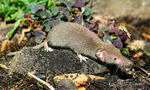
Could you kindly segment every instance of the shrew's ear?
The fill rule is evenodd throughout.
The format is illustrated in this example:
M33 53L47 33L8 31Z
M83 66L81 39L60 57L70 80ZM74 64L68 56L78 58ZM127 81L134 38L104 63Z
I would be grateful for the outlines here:
M99 60L104 61L104 49L98 49L95 54L95 55Z

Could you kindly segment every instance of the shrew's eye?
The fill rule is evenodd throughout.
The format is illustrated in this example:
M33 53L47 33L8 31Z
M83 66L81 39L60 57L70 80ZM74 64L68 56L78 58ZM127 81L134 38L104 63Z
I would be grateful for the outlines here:
M114 58L114 60L117 60L117 58Z

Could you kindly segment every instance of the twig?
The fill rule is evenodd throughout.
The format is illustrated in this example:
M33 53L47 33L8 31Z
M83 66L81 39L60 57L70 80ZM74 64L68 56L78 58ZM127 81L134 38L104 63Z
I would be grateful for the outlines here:
M150 72L149 72L146 70L138 66L135 67L137 67L147 74L148 75L150 76Z
M35 79L45 85L51 90L55 90L53 86L52 86L48 83L39 78L30 72L29 72L26 74L30 77Z
M7 70L8 68L6 65L2 64L0 64L0 67Z
M15 52L11 52L6 55L10 56L13 56L21 52L22 51L17 51Z

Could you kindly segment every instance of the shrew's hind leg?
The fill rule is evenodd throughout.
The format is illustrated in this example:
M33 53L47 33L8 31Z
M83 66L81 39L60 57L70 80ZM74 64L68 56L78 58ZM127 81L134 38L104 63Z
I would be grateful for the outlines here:
M44 46L44 42L40 44L33 47L33 49L39 49Z
M49 48L47 42L49 41L45 40L44 42L38 45L33 47L33 49L38 49L44 46L44 50L49 51L50 52L54 50L50 47Z

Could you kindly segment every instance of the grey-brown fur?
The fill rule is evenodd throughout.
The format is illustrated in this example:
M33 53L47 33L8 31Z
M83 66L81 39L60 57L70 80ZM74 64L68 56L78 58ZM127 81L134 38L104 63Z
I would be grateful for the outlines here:
M51 46L68 47L78 52L79 53L91 56L95 58L100 59L99 56L95 56L99 49L103 49L104 50L105 60L103 60L104 62L112 64L116 64L122 66L128 66L132 65L132 62L125 57L119 52L118 51L112 44L101 41L97 35L81 25L75 23L67 22L60 22L60 23L51 29L48 35L46 40L45 40L47 43L48 41ZM113 59L116 58L117 58L117 60Z
M75 23L66 22L62 22L60 23L51 30L48 35L47 38L49 40L49 44L53 46L69 47L70 48L77 51L79 53L81 53L92 56L96 58L95 55L96 50L100 47L102 47L100 40L95 34L96 33L94 33L90 31L86 28L80 25Z

